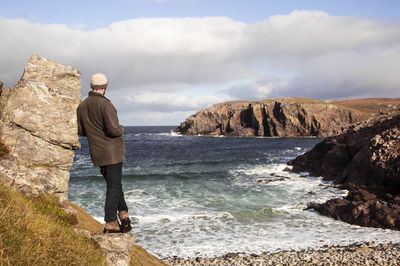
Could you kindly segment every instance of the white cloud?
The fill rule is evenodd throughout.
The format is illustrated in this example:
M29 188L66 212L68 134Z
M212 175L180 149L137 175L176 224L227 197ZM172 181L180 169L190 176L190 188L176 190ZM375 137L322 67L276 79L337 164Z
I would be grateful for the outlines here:
M190 96L177 94L173 93L160 92L156 93L141 93L125 96L118 100L120 104L122 104L124 110L140 110L163 111L169 112L178 111L191 111L208 107L219 102L223 101L225 99L215 96Z
M165 111L164 116L176 111L175 116L189 110L193 112L202 107L230 97L241 99L258 99L267 97L300 96L326 98L378 96L399 97L400 77L400 24L384 24L357 17L337 17L318 11L295 11L286 15L278 15L254 24L247 24L224 17L135 19L116 22L104 28L86 31L79 27L69 27L65 25L44 25L22 20L0 18L0 79L8 86L12 86L18 80L29 57L35 53L57 62L77 67L82 72L84 95L87 91L91 73L102 72L109 76L111 99L120 99L115 105L126 112L128 103L149 111ZM204 96L201 86L208 86L209 96ZM216 84L213 91L209 89L210 84ZM125 101L118 94L124 95Z
M164 126L178 126L182 122L183 122L185 118L192 114L191 112L184 112L180 111L168 112L156 111L146 110L148 111L137 112L139 111L125 112L119 112L118 114L120 123L123 125L140 125L149 126L153 125Z
M251 42L249 46L249 51L251 55L256 56L262 55L275 58L288 57L295 57L314 56L340 50L358 49L391 43L394 41L398 43L400 35L398 26L381 25L372 21L356 17L338 17L332 16L320 11L295 11L287 15L282 15L274 16L269 19L250 26L248 31L246 31L248 38Z
M130 20L113 23L109 27L90 31L69 28L64 25L44 25L32 23L24 20L17 20L0 18L0 32L3 36L0 48L4 51L11 51L0 55L1 62L9 62L13 64L12 68L7 64L3 63L0 67L0 76L7 82L17 82L16 72L20 72L30 55L36 53L53 60L66 64L75 65L82 73L87 74L101 71L108 74L112 83L119 87L155 83L198 83L214 81L222 82L249 71L233 59L231 55L238 47L241 42L241 33L239 29L245 27L245 24L221 17L222 18L142 19ZM10 76L10 71L14 71Z
M269 98L274 91L280 91L288 87L288 83L286 80L282 80L276 77L270 76L262 79L251 82L245 82L234 85L229 89L224 91L229 95L238 99L249 100L260 100L264 99Z

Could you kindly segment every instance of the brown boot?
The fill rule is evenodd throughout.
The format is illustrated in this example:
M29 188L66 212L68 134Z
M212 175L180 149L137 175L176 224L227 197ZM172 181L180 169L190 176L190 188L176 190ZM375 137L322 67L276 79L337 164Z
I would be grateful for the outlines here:
M112 222L107 222L105 225L103 232L104 233L120 233L121 231L120 224L119 226L118 220L116 220Z
M119 216L121 224L121 233L126 233L132 230L131 224L131 220L130 219L127 211L125 210L123 210L119 212Z

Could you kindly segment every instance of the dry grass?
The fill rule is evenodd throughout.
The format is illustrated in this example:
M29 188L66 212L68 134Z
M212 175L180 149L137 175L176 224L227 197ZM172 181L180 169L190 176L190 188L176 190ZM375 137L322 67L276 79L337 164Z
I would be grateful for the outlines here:
M276 98L272 98L254 102L257 103L269 103L277 101L280 102L294 104L323 104L324 102L317 100L309 98L299 97L280 97Z
M365 119L378 112L382 111L385 113L392 111L394 106L400 106L400 98L371 98L357 99L335 100L321 101L309 98L295 97L287 97L283 98L276 98L268 99L261 101L256 102L259 103L266 103L274 101L278 101L283 102L295 104L331 104L336 106L342 109L350 111L359 113L361 115L361 119ZM389 107L392 106L392 108Z
M91 233L99 233L103 231L103 225L81 208L74 204L70 202L66 202L66 205L73 208L76 212L76 222L75 226L80 229L82 229L90 232Z
M77 222L76 216L69 214L62 210L61 205L57 199L53 196L27 197L20 193L15 191L7 185L0 183L0 265L105 265L105 258L97 244L92 240L85 237L79 234L74 231L74 226Z
M141 247L136 245L132 248L131 253L131 258L130 265L133 266L165 266L166 264L150 254L144 249Z
M321 102L321 101L309 98L299 97L287 97L283 98L276 98L272 100L276 100L284 102L288 102L296 104L320 104L324 102Z
M400 105L400 98L367 98L363 99L355 99L341 100L337 100L327 101L328 103L333 104L339 107L358 111L362 114L362 118L366 118L370 116L375 113L378 113L380 110L384 112L388 112L389 110L388 105Z
M96 242L74 231L74 227L96 233L103 231L103 225L90 216L87 212L72 203L68 202L65 204L75 209L76 215L65 212L63 206L56 197L48 195L42 195L38 197L28 197L16 191L7 185L0 182L0 265L105 265L105 258ZM136 245L131 251L131 265L145 266L156 265L167 265L147 252L141 247Z

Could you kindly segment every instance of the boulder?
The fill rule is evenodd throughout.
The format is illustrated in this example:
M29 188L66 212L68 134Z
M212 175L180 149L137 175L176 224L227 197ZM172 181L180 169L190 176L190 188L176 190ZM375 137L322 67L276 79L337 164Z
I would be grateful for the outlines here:
M99 245L103 252L106 256L107 261L107 265L129 266L131 258L131 250L135 245L136 237L129 233L109 234L98 233L96 234L90 234L90 238L94 239Z
M74 149L80 148L77 132L76 109L81 100L81 93L80 74L75 68L58 64L34 54L30 59L19 82L12 89L2 93L0 99L0 138L10 150L10 154L0 160L0 179L9 182L20 191L35 195L43 193L55 194L63 200L67 199L69 176L69 170L73 163Z
M338 198L330 200L322 204L310 203L308 207L316 210L322 214L332 218L352 224L354 224L362 226L400 230L400 206L391 202L386 202L379 199L374 195L365 190L357 190L355 191L351 191L345 199Z

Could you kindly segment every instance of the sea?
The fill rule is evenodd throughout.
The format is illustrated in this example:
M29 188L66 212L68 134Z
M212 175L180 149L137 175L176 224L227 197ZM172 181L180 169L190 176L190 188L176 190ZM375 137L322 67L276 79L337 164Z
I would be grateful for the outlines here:
M314 211L305 209L310 202L322 203L332 198L346 196L347 191L334 188L331 183L304 173L297 174L286 171L288 161L309 150L322 139L315 138L240 138L193 136L182 136L173 132L174 127L164 126L154 127L125 127L126 156L123 166L123 188L133 226L132 232L137 238L137 243L151 253L162 259L176 256L181 258L214 257L232 253L243 255L257 254L287 250L322 249L332 245L358 244L368 242L383 243L400 242L400 232L373 228L365 228L345 223L320 215ZM98 167L94 167L91 161L86 138L80 138L82 148L76 151L69 184L69 200L81 207L103 224L106 185Z

